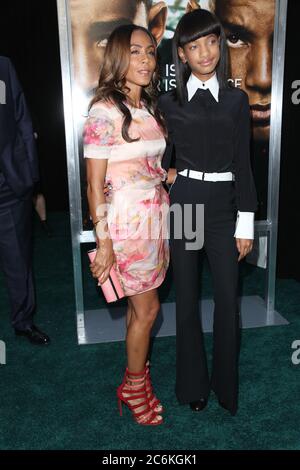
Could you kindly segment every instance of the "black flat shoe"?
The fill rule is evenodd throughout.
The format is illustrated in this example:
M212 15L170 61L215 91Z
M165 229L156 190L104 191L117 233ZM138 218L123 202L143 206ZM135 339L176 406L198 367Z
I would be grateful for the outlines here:
M200 399L196 401L190 402L190 408L194 411L198 412L203 410L207 405L207 399L205 398L200 398Z
M47 345L50 343L50 339L46 334L41 331L34 325L31 325L33 326L27 328L24 330L15 329L15 332L16 336L23 336L27 338L32 344L41 345Z
M228 411L229 411L232 416L235 416L237 412L237 408L233 409L230 409L223 401L219 400L217 401L219 401L219 405Z

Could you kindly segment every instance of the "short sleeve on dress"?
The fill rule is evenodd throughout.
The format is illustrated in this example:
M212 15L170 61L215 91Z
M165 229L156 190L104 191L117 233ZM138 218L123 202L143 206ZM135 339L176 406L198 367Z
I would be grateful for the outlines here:
M113 120L110 115L109 109L105 109L104 106L96 104L91 109L88 117L85 123L83 133L84 158L105 159L109 159L114 142L115 125Z

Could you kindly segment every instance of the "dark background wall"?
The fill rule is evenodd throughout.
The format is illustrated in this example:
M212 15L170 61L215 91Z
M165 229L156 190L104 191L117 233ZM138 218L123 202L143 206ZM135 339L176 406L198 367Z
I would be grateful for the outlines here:
M32 116L35 128L39 136L37 141L39 154L43 189L47 200L48 210L68 210L68 202L66 160L62 96L56 0L2 0L0 11L0 55L5 55L12 59L25 92Z
M38 147L41 166L42 184L49 210L68 210L68 201L66 161L60 65L56 0L10 0L1 2L0 19L0 54L9 56L13 60L26 94L36 128L39 136ZM300 211L300 156L298 136L300 132L300 105L292 102L293 89L292 85L295 80L300 80L300 55L297 48L299 43L298 34L299 29L300 5L299 0L289 0L287 34L282 142L282 160L281 169L278 256L278 275L284 277L294 277L300 280L300 251L298 247Z
M299 229L300 225L300 141L300 92L298 92L299 104L294 104L292 100L293 96L295 102L295 94L296 90L292 89L292 85L296 80L300 80L299 28L300 8L300 4L299 0L289 0L288 5L288 14L286 44L283 114L282 141L281 170L279 215L278 244L278 275L284 277L293 277L300 280L300 250L298 246L300 239Z

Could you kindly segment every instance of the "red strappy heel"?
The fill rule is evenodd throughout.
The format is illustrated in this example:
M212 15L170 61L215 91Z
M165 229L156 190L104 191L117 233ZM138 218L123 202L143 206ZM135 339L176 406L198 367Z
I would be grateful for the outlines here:
M148 400L146 386L146 369L138 374L129 372L127 368L122 384L117 388L117 393L120 416L122 416L122 403L126 404L133 413L133 417L138 424L155 426L163 423L163 418L151 408Z
M150 371L150 361L148 360L146 364L146 370L145 368L146 374L146 389L150 407L158 414L160 414L164 412L164 408L159 399L155 396L151 380Z

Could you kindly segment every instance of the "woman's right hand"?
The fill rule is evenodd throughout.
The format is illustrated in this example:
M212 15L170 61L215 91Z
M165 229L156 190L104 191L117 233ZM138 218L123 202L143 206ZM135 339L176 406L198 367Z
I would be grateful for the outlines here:
M112 267L116 260L111 239L107 237L106 239L99 241L96 256L93 262L90 267L93 277L99 279L100 284L102 284L108 279L110 271Z

